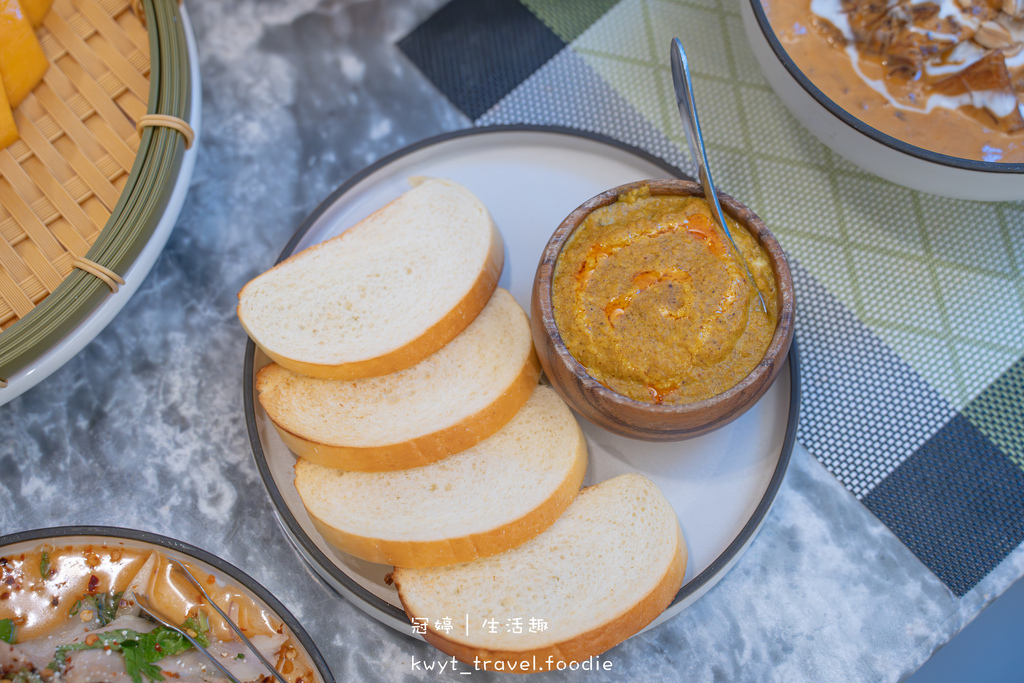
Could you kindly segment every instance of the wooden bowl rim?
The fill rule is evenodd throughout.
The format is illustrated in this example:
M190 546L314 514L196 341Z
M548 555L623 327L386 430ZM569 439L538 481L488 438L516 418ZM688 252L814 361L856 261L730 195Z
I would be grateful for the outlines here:
M648 186L652 195L704 196L702 185L692 181L675 179L651 179L624 184L605 191L584 202L561 222L542 251L541 264L551 263L550 272L536 282L542 327L552 342L552 350L579 381L582 389L623 408L646 411L662 417L681 416L710 410L722 404L741 400L746 390L763 379L773 371L772 364L764 360L784 358L792 344L795 301L791 274L785 254L777 240L761 219L746 206L719 190L718 195L723 211L746 228L766 251L776 276L777 292L780 302L778 320L773 338L762 359L749 374L724 392L693 403L665 405L638 401L607 388L587 372L586 368L569 352L563 341L554 318L551 292L555 267L564 245L587 216L596 209L612 204L623 194L640 187Z

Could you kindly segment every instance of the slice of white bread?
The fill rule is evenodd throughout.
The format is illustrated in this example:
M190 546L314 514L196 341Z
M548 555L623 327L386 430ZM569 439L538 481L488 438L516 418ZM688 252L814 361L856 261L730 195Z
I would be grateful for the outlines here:
M526 402L539 380L540 368L533 346L528 316L507 291L498 288L487 306L462 334L434 354L413 367L386 376L351 380L329 380L307 377L274 364L263 367L257 375L256 386L261 403L286 444L295 454L318 464L353 471L387 471L423 466L469 448L502 428Z
M496 286L503 266L503 242L485 206L467 189L449 180L425 179L405 194L335 238L306 249L252 280L239 292L238 317L250 337L273 361L302 374L324 378L349 379L389 374L418 363L456 337L483 309Z
M521 546L506 553L460 565L421 569L397 568L392 576L407 615L417 624L426 619L426 640L448 655L489 670L524 673L562 668L572 662L583 662L621 642L654 620L673 600L683 581L687 552L674 509L652 482L638 474L626 474L582 490L568 510L545 532ZM446 617L455 625L450 631L438 630ZM470 631L466 635L466 614Z
M295 486L315 526L329 543L343 551L367 561L406 567L425 567L461 563L503 552L527 542L549 527L564 512L580 490L587 463L586 441L571 411L551 388L537 385L531 397L510 422L492 436L458 454L431 465L395 472L347 472L299 460L295 468Z

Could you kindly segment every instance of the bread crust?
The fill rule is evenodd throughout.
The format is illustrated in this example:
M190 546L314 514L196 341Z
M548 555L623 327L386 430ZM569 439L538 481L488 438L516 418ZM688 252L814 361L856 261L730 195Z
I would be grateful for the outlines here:
M420 568L463 563L500 553L519 546L537 536L551 526L571 504L580 490L587 465L587 449L585 440L578 424L573 420L576 427L577 443L573 466L551 496L520 518L486 532L453 538L425 541L404 541L373 538L348 533L334 527L309 512L311 520L316 528L331 545L351 555L368 561L401 567Z
M631 608L617 617L575 637L540 648L517 651L509 650L494 650L470 646L451 639L436 631L428 624L424 637L426 641L444 653L468 664L487 662L486 670L496 671L495 663L501 661L505 673L534 673L556 669L559 663L581 662L604 652L638 632L649 624L669 606L681 587L687 562L687 551L681 530L677 524L677 547L673 560L654 589ZM393 580L407 615L413 617L401 591L401 571L393 573ZM523 671L518 667L523 662L529 662L532 667ZM547 660L550 655L552 662L549 667ZM537 668L532 668L535 659Z
M351 471L375 472L400 470L428 465L465 450L493 434L509 422L527 401L537 385L540 374L540 364L532 344L530 352L522 369L513 381L498 398L485 408L453 425L405 442L367 447L354 447L326 444L303 438L289 431L271 419L279 435L292 452L305 459L324 466Z
M497 287L504 262L504 243L493 219L490 223L491 239L489 251L478 277L468 292L451 311L417 337L403 346L373 358L334 365L311 363L291 358L269 349L262 345L246 323L241 304L236 307L236 315L248 335L267 356L280 365L295 372L316 378L347 380L386 375L411 367L435 352L452 340L466 328L485 307ZM275 266L273 270L304 254L307 250L295 255ZM238 294L240 301L245 295L247 285ZM314 250L326 243L309 247ZM343 238L346 233L342 233L337 239Z

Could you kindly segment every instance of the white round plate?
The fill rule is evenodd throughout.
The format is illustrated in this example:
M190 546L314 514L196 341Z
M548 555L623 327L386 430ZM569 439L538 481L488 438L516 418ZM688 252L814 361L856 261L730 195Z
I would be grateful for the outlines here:
M76 355L106 327L140 287L163 249L178 218L188 191L198 153L201 130L202 93L197 45L186 7L182 4L180 11L187 42L190 67L191 91L190 123L195 133L194 143L185 153L170 199L159 222L150 238L123 278L125 283L116 294L109 296L72 331L36 360L7 379L8 385L0 390L0 406L4 405L45 379Z
M643 152L609 139L565 129L520 126L471 129L433 138L400 151L364 170L336 191L302 224L280 258L335 236L409 189L407 178L421 175L449 178L466 186L486 204L503 236L507 255L499 285L509 290L528 312L535 271L544 245L561 220L584 201L606 189L636 180L684 176L680 171ZM657 625L685 608L720 580L755 536L781 482L792 450L797 414L796 353L794 345L788 367L761 400L742 417L709 435L683 442L655 444L618 437L581 419L590 454L585 486L628 472L641 472L657 484L675 508L688 546L689 560L682 588L670 607L651 626ZM374 618L408 635L413 635L395 590L383 580L392 567L363 561L331 548L313 526L293 485L295 457L286 447L255 397L254 374L269 361L250 340L246 352L243 386L248 428L254 456L287 535L324 580Z

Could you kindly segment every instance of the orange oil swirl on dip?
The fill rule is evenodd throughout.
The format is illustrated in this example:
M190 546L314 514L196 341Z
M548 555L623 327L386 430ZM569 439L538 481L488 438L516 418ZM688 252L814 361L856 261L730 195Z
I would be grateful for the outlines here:
M566 347L590 375L615 392L639 401L669 404L692 403L720 394L740 381L760 362L772 339L778 319L777 284L767 253L744 228L728 218L730 231L742 251L768 307L767 315L761 311L756 295L732 253L732 248L703 197L652 196L646 185L618 198L614 203L591 212L571 236L557 259L552 287L555 322Z

